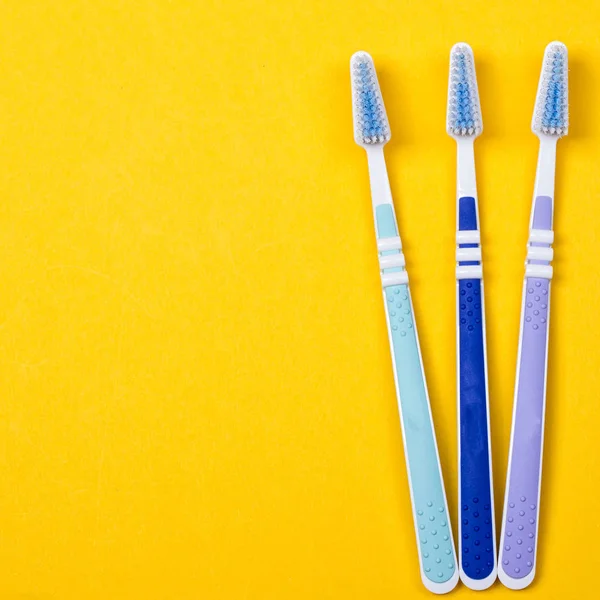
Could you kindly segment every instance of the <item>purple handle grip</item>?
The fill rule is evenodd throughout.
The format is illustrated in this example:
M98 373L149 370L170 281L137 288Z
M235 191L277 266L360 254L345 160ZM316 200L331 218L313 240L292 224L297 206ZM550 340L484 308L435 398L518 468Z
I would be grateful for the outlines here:
M549 289L549 279L527 278L525 284L525 306L518 379L511 454L511 462L508 483L507 505L505 511L504 536L502 543L501 568L512 578L523 578L532 571L535 559L539 494L540 490L543 430L545 403L545 384Z
M500 557L500 568L511 578L520 579L529 575L534 568L536 555L538 508L540 493L543 435L545 408L549 302L550 298L550 280L530 277L525 279L524 308L522 316L520 358L518 366L517 386L506 500L504 511L503 536ZM550 230L552 225L552 198L540 196L536 199L533 223L533 228ZM530 261L531 263L548 264L548 261Z

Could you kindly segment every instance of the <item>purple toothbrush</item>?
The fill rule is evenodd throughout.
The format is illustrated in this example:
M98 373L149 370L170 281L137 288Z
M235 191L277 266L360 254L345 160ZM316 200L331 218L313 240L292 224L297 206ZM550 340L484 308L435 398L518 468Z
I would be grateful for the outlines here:
M531 130L539 137L540 143L533 204L531 218L523 292L521 325L509 460L502 526L498 577L507 588L523 589L535 578L544 429L548 343L548 329L553 250L551 246L554 238L552 227L556 149L557 140L568 132L568 59L566 46L559 42L552 42L546 48L541 72Z

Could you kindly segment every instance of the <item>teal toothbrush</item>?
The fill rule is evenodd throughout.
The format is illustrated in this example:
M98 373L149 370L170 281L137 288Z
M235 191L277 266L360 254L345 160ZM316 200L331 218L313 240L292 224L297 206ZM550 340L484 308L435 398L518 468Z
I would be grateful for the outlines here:
M422 582L428 590L440 594L448 592L454 588L459 577L450 521L416 327L401 242L398 230L384 156L383 147L392 137L373 61L367 52L357 52L350 59L355 141L366 150L368 162L383 294L403 438Z

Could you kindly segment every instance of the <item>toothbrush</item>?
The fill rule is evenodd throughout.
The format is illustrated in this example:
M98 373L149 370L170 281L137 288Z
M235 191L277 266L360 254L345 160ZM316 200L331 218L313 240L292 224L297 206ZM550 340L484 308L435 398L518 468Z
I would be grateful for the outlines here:
M548 326L550 307L550 284L552 276L553 243L554 235L552 228L556 148L557 140L568 132L568 59L566 46L559 42L551 42L545 50L531 128L540 140L537 170L533 199L522 300L522 311L510 450L504 507L499 564L499 577L503 584L512 589L522 589L529 585L535 577L539 521L539 513L546 392L548 341Z
M474 155L474 141L481 133L483 128L473 54L469 44L459 43L451 48L447 114L447 133L457 141L457 231L456 272L457 286L457 387L459 482L459 518L458 533L460 578L470 589L483 590L492 585L496 578L496 537L495 533L487 372L484 294Z
M367 154L383 295L404 445L421 576L423 583L428 590L440 594L448 592L454 588L458 580L455 552L440 464L408 283L408 278L385 163L383 148L390 139L391 133L373 61L367 52L358 52L350 59L355 142L366 150Z

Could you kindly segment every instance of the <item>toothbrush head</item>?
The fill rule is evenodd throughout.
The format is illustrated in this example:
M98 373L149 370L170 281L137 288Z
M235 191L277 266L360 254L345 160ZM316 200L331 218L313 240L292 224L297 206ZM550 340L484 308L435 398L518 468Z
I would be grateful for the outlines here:
M374 145L383 145L391 139L391 133L382 96L373 61L370 55L362 50L352 56L350 63L354 127L354 135L356 143L364 147Z
M471 47L465 43L457 43L452 48L450 54L450 64L446 126L448 134L455 138L476 137L481 134L483 127L473 53Z
M542 134L555 137L561 137L568 134L568 55L566 46L562 43L556 41L550 43L546 48L543 61L532 122L532 131L538 135Z

